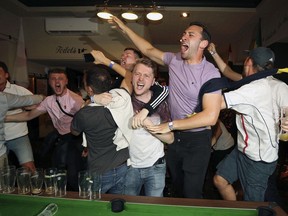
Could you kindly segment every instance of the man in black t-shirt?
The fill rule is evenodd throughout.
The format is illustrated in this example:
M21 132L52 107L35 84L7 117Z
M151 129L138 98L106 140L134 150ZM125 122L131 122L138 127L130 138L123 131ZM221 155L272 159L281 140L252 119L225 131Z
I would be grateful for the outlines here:
M99 94L110 91L111 85L111 78L109 72L105 69L96 66L84 74L84 81L85 89L90 97L92 102L88 105L84 107L74 116L71 127L71 130L73 134L77 135L84 131L87 141L88 153L88 167L90 172L93 173L101 174L102 178L102 184L101 189L102 193L122 194L124 179L127 169L127 159L129 158L128 147L129 138L131 133L128 122L133 115L133 110L129 93L123 89L114 89L109 92L117 96L112 101L109 106L103 106L93 102L93 94Z

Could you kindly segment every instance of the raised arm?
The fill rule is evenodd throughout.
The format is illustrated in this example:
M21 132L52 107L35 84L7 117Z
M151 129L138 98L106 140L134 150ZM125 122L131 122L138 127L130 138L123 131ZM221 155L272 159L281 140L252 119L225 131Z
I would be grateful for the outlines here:
M156 84L151 87L152 92L153 90L153 95L149 102L145 105L143 110L139 113L136 116L136 121L139 121L139 124L143 124L144 119L146 118L149 113L152 114L157 107L167 98L168 94L168 87L164 86L162 86L158 83L154 83ZM124 77L125 79L121 82L121 87L125 88L131 95L132 92L132 83L131 85L132 77L132 73L128 71L127 71L120 65L116 63L111 64L112 61L104 55L101 51L93 50L91 53L95 59L94 63L97 64L103 64L110 67L120 75Z
M93 56L95 60L94 63L97 64L102 64L107 66L114 70L116 72L123 77L124 77L124 79L121 84L121 87L126 89L131 95L132 91L132 82L131 84L132 78L132 73L128 71L119 64L114 62L105 56L101 51L94 50L90 52Z
M114 16L108 21L113 24L113 23L117 25L120 30L130 38L130 39L135 45L143 54L151 59L161 65L165 65L164 64L163 60L164 52L161 51L152 46L153 45L137 34L124 24L121 20Z
M219 55L216 50L215 44L214 43L210 43L208 47L208 50L212 56L216 63L219 69L224 76L234 81L237 81L242 79L242 75L232 70L223 60Z
M114 70L116 72L123 77L125 77L127 73L131 73L125 69L120 65L114 62L108 58L100 51L96 50L92 50L91 53L95 60L94 63L97 64L102 64L107 66Z

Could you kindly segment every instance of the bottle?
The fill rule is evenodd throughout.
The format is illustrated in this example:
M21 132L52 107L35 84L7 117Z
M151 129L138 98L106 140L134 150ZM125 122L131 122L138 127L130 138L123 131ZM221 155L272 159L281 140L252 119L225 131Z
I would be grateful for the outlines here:
M53 203L50 203L50 204L46 206L46 207L42 212L37 215L38 216L51 216L55 215L58 210L58 208L57 204Z

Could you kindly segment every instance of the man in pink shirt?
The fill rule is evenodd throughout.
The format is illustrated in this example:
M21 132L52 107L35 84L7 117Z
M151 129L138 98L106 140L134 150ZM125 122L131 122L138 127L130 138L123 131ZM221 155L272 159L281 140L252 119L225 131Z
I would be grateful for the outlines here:
M84 102L81 96L73 92L67 88L68 80L66 72L61 69L55 69L48 72L48 76L49 84L52 89L54 94L47 97L42 101L38 107L28 112L24 112L19 114L7 116L6 121L14 121L18 122L23 121L28 121L48 112L51 119L56 130L52 136L56 142L52 157L52 166L59 168L66 168L68 177L68 185L70 185L72 190L77 190L78 186L77 179L77 173L80 168L78 164L81 164L81 142L78 137L73 136L70 132L70 128L73 116L82 106Z

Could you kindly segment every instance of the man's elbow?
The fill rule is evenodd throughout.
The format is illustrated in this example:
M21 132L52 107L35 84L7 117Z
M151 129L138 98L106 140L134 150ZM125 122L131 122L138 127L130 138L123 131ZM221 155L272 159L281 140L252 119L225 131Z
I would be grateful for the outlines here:
M217 122L219 117L219 112L215 112L211 113L209 116L208 114L209 118L208 122L209 120L209 124L207 125L212 126L216 125Z
M168 144L172 144L174 141L174 136L172 134L171 137L166 143Z

